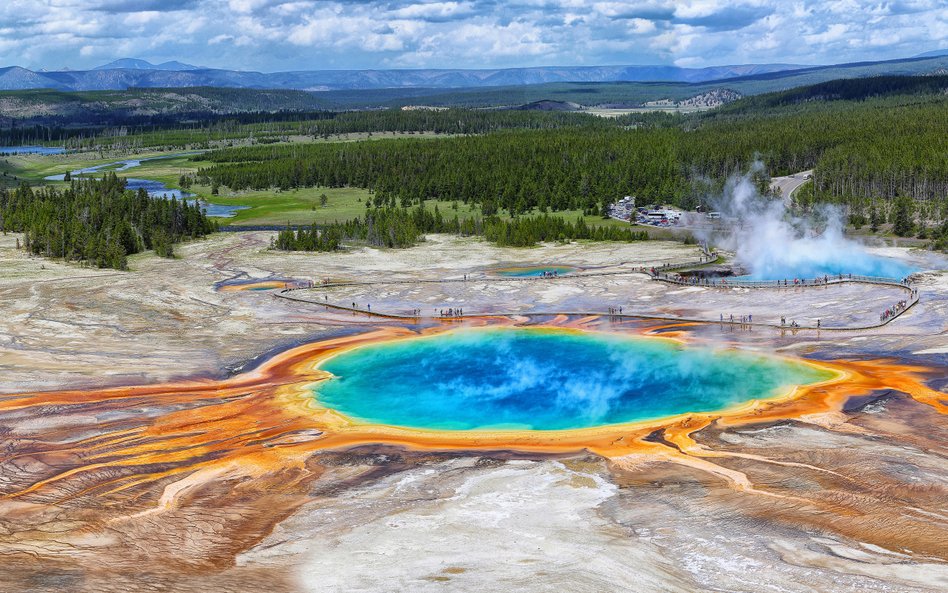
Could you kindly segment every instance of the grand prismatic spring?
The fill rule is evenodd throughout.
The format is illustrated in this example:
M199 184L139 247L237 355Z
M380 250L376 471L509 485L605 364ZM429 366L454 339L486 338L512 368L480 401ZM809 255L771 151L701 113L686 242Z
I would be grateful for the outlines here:
M833 373L796 363L732 352L722 353L706 348L685 348L668 340L550 329L497 329L459 331L355 349L327 360L319 366L334 376L314 388L318 403L365 422L431 429L456 430L485 429L562 430L649 420L695 412L711 412L778 395L796 385L830 379Z

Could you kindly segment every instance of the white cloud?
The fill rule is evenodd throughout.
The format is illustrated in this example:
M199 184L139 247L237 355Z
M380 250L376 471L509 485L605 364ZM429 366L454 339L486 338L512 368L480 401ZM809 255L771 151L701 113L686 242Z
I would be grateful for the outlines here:
M389 11L389 15L394 18L403 19L440 20L453 19L474 14L476 12L473 3L469 2L433 2L427 3L410 4Z
M726 6L735 5L739 3L734 3L711 0L700 0L696 1L689 1L676 3L674 15L681 18L698 18L711 16L721 11Z
M808 44L819 45L830 43L844 38L849 29L846 24L839 23L830 25L824 32L804 36L804 37Z
M231 10L237 13L245 14L250 13L266 5L268 0L229 0L228 4Z
M654 21L640 18L629 19L628 26L628 32L640 35L653 33L658 29Z
M390 65L428 67L482 67L562 64L673 63L691 66L755 62L825 63L903 57L948 45L948 11L943 0L638 0L634 1L534 0L486 1L473 0L133 0L7 0L0 3L0 64L17 64L29 67L95 66L105 58L134 57L156 60L187 59L211 66L275 71L307 67L369 68Z
M123 20L123 23L127 26L131 26L135 27L145 25L161 19L163 17L162 13L155 11L144 11L140 12L129 13Z

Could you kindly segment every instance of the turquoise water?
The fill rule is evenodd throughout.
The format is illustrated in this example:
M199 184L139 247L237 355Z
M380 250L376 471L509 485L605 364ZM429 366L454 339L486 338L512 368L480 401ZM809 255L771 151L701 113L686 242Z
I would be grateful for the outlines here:
M825 276L836 277L840 274L844 276L849 274L862 276L881 277L900 280L919 270L904 262L891 258L868 255L858 260L814 262L807 262L799 265L762 270L739 278L751 280L781 280L786 279L790 281L796 278L805 279L821 278Z
M510 277L537 277L542 276L547 273L555 273L559 275L564 275L575 271L575 268L568 266L546 266L542 267L520 267L497 270L498 275Z
M505 329L462 330L426 337L360 347L327 360L321 367L335 376L313 388L319 403L361 421L418 428L465 430L489 428L547 430L581 428L665 417L684 413L720 410L754 399L776 396L792 385L826 380L831 374L800 364L766 357L694 347L682 347L670 341L548 329Z
M821 278L825 276L853 275L890 278L900 280L919 270L908 263L897 259L870 254L860 247L852 246L846 249L818 251L802 251L798 253L787 252L774 259L761 258L747 265L753 271L748 275L740 278L751 280L784 280Z

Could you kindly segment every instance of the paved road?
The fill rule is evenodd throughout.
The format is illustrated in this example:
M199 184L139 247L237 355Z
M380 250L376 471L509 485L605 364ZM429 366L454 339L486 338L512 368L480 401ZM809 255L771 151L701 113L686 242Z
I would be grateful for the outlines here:
M779 189L786 205L790 206L792 193L802 185L812 173L812 170L807 170L783 177L772 177L771 190Z

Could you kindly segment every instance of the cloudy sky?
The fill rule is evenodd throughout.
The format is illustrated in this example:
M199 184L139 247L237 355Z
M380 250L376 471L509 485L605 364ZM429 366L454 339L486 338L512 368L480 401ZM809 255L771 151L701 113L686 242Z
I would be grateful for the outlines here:
M729 64L778 62L812 64L896 58L948 47L948 0L907 0L868 2L849 0L796 1L792 0L658 0L601 2L577 0L502 0L474 1L394 0L289 1L269 0L0 0L0 66L17 65L35 69L88 68L122 57L140 57L154 62L177 60L209 67L266 71L355 68L468 68L549 65L672 64L691 67Z

